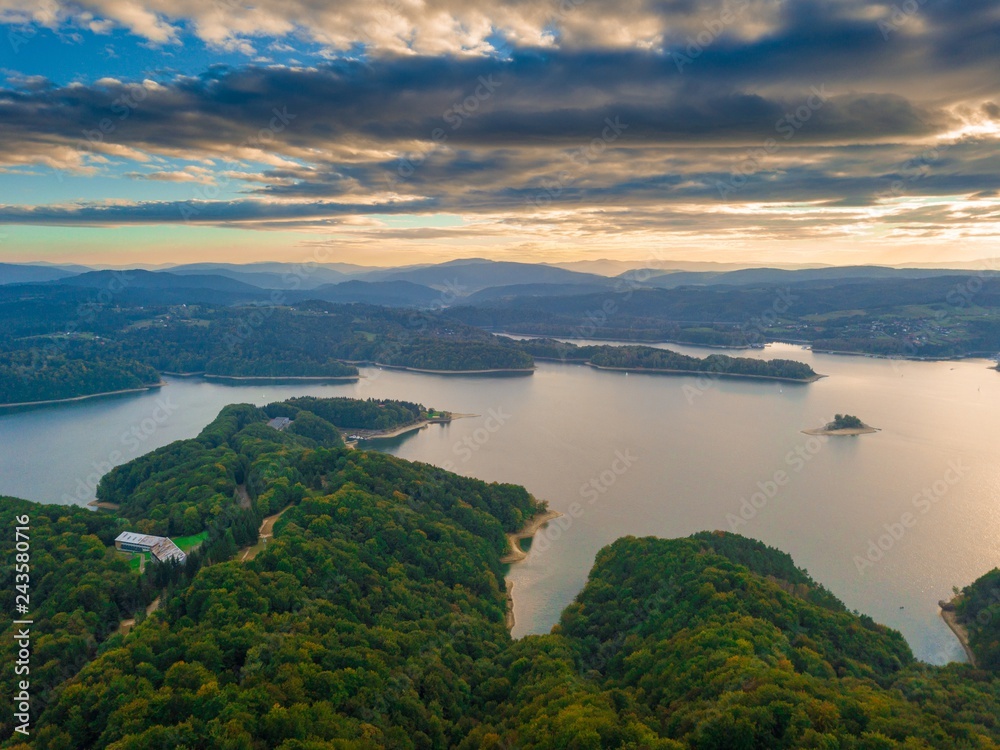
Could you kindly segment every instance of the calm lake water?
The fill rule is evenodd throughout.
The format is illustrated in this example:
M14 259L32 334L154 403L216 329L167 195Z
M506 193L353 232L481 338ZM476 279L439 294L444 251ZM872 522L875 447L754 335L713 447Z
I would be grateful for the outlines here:
M229 402L266 403L297 395L401 398L442 409L479 415L384 442L380 448L407 459L425 461L482 479L520 483L565 515L536 538L529 560L514 567L516 635L548 631L583 584L598 549L623 535L683 536L704 529L732 529L785 550L851 607L902 631L919 657L936 664L965 657L938 615L937 601L1000 564L1000 377L986 361L928 363L821 355L786 344L743 355L801 359L829 377L809 385L612 373L575 365L542 362L534 376L498 379L456 378L369 369L360 383L335 385L231 386L174 378L161 391L0 414L0 493L47 502L88 502L99 475L107 468L180 438L192 437ZM824 424L836 411L856 414L882 431L854 438L813 439L799 431ZM705 349L668 347L704 357Z

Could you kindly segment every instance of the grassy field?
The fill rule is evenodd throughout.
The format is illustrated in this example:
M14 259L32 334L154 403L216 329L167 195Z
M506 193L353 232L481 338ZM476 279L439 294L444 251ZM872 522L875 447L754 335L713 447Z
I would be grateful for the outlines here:
M208 535L208 531L207 530L198 534L181 537L177 537L173 538L174 543L183 551L186 552L205 541Z

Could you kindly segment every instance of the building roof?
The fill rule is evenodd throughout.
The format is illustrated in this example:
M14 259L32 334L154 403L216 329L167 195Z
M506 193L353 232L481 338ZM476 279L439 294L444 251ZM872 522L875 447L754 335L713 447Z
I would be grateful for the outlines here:
M151 552L160 562L165 562L169 560L175 560L179 563L183 563L186 559L185 553L169 538L162 538L156 545L152 547Z
M180 563L186 562L186 554L169 538L132 532L123 532L114 540L121 543L147 547L155 558L160 561L175 560Z
M291 424L292 420L287 417L277 417L270 420L267 424L271 427L278 430L283 430Z
M133 532L122 532L114 541L129 544L146 546L151 547L165 538L162 537Z

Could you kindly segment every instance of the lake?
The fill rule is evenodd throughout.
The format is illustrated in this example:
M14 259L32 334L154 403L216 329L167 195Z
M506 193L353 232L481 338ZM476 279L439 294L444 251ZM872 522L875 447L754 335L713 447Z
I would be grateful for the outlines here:
M46 502L88 502L99 476L110 467L177 439L192 437L229 402L263 404L297 395L403 398L440 409L478 415L383 442L380 448L403 458L429 462L481 479L520 483L564 515L535 539L529 559L514 567L516 634L547 632L583 584L598 549L623 535L683 536L700 530L731 529L781 548L851 607L903 632L918 657L936 664L965 659L959 644L938 616L937 602L1000 563L1000 378L987 361L914 362L819 354L780 343L742 356L798 358L828 377L810 385L613 373L576 365L541 362L534 376L505 378L447 377L366 368L358 383L232 386L174 377L159 391L45 407L0 415L0 493ZM861 437L820 439L800 431L825 424L837 411L855 414L882 431ZM703 357L707 350L671 345L672 349Z

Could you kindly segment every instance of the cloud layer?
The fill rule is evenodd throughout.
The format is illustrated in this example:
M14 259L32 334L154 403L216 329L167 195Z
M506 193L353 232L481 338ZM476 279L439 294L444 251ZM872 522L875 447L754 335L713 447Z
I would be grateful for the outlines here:
M638 238L652 244L665 238L856 239L860 242L984 240L995 236L1000 218L1000 79L997 75L1000 5L982 0L966 0L958 14L950 3L874 4L850 0L695 2L507 2L442 2L339 5L265 0L249 10L230 2L102 0L98 2L28 4L0 0L0 18L55 27L126 28L155 45L181 44L187 31L218 47L293 45L303 37L329 48L328 60L212 68L196 76L160 74L141 81L96 77L60 86L18 70L0 92L0 168L13 173L52 169L62 173L173 185L187 197L153 201L86 200L0 205L0 222L89 226L178 222L266 229L337 230L352 241L493 237L499 242L563 242L586 237ZM444 214L462 216L465 227L389 226L382 217Z

